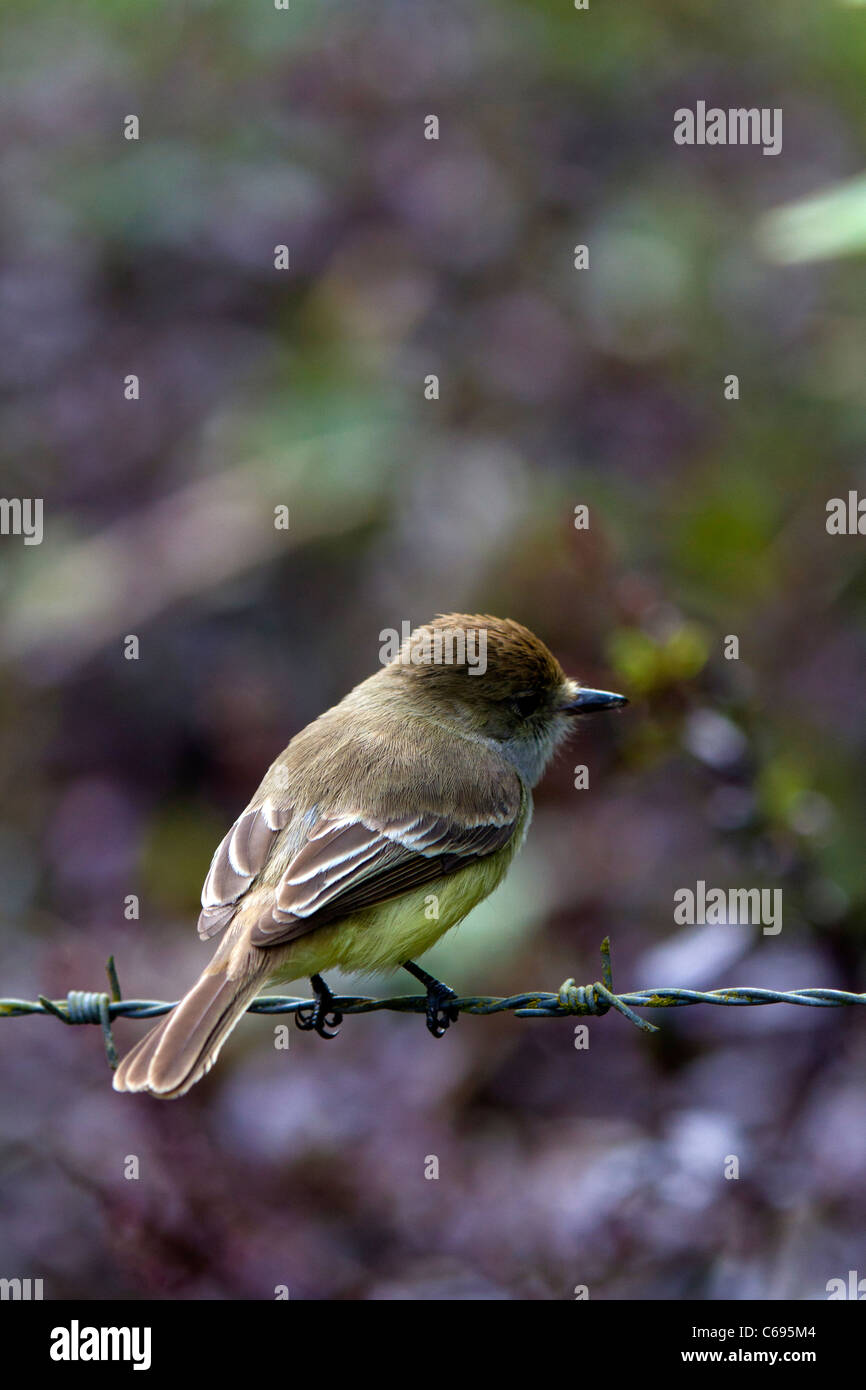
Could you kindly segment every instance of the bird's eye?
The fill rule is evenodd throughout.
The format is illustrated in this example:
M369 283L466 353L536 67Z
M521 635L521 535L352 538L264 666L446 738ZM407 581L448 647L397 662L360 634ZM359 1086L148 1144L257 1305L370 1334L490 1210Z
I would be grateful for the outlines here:
M525 692L512 697L509 703L513 712L523 719L530 717L539 708L540 698L536 692Z

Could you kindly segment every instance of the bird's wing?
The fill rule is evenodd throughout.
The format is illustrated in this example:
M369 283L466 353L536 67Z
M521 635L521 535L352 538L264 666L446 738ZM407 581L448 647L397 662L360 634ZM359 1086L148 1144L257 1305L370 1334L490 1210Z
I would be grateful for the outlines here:
M384 821L361 813L319 818L312 823L303 842L276 884L272 899L252 931L251 944L260 947L282 945L325 924L381 901L394 898L453 872L504 847L515 833L523 799L516 773L503 780L494 810L462 820L455 814L439 815L430 812ZM203 890L199 934L205 937L216 933L230 921L251 884L264 867L280 829L280 813L269 800L262 807L245 811L217 849Z
M420 815L413 818L377 824L358 819L323 820L317 824L280 879L270 908L263 913L251 936L251 944L261 947L286 943L323 925L380 901L391 899L454 872L504 847L514 834L520 803L506 820L496 817L474 824L462 823L452 816Z
M287 824L291 814L290 809L278 806L270 796L259 806L250 807L242 813L216 849L201 894L202 910L198 923L198 935L208 939L223 929L231 920L242 898L266 865L281 829Z

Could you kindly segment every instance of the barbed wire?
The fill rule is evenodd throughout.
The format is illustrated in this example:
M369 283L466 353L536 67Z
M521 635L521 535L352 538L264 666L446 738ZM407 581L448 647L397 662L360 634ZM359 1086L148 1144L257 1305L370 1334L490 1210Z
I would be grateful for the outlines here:
M522 1018L602 1017L613 1008L644 1032L655 1033L660 1030L633 1011L637 1008L674 1008L705 1004L736 1007L778 1004L818 1007L836 1007L866 1004L866 994L823 988L781 991L745 986L731 987L707 992L675 987L639 990L617 995L613 990L609 937L601 944L602 980L580 987L570 978L555 993L533 992L506 997L470 996L446 1000L450 1010L482 1016L509 1011ZM91 1024L102 1026L108 1064L113 1070L119 1061L110 1026L116 1018L150 1019L167 1013L179 1003L122 998L113 955L106 966L111 992L69 991L65 1000L51 1000L39 995L38 1000L0 999L0 1017L53 1016L68 1025ZM327 1007L345 1015L388 1011L425 1014L428 1002L426 994L379 999L365 996L332 996ZM316 1000L290 996L260 995L248 1007L247 1012L267 1015L294 1014L312 1008Z

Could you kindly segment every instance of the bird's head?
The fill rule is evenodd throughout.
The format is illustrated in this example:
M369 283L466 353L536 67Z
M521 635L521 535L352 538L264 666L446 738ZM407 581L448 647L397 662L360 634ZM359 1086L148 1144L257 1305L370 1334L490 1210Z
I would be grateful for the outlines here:
M455 731L496 743L529 784L534 786L559 743L572 731L580 717L625 706L629 701L623 695L587 688L568 676L545 644L521 623L488 615L448 614L414 630L392 662L380 674L389 682L396 682L402 696L408 697L415 711L456 726Z

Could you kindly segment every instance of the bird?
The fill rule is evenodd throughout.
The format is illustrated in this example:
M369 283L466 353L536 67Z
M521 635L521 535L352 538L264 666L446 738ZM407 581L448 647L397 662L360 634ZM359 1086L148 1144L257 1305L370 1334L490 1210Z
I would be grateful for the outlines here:
M629 700L618 693L588 688L568 676L547 646L523 624L489 614L444 614L410 632L393 657L292 738L215 851L202 890L198 934L203 940L222 937L212 959L180 1002L125 1055L114 1074L114 1090L180 1098L211 1069L231 1031L263 986L309 977L314 1000L295 1015L298 1027L332 1038L342 1021L323 973L334 969L367 974L404 967L426 990L426 1026L438 1038L456 1019L455 993L415 961L499 885L525 838L532 816L532 792L553 756L583 716L623 707Z

